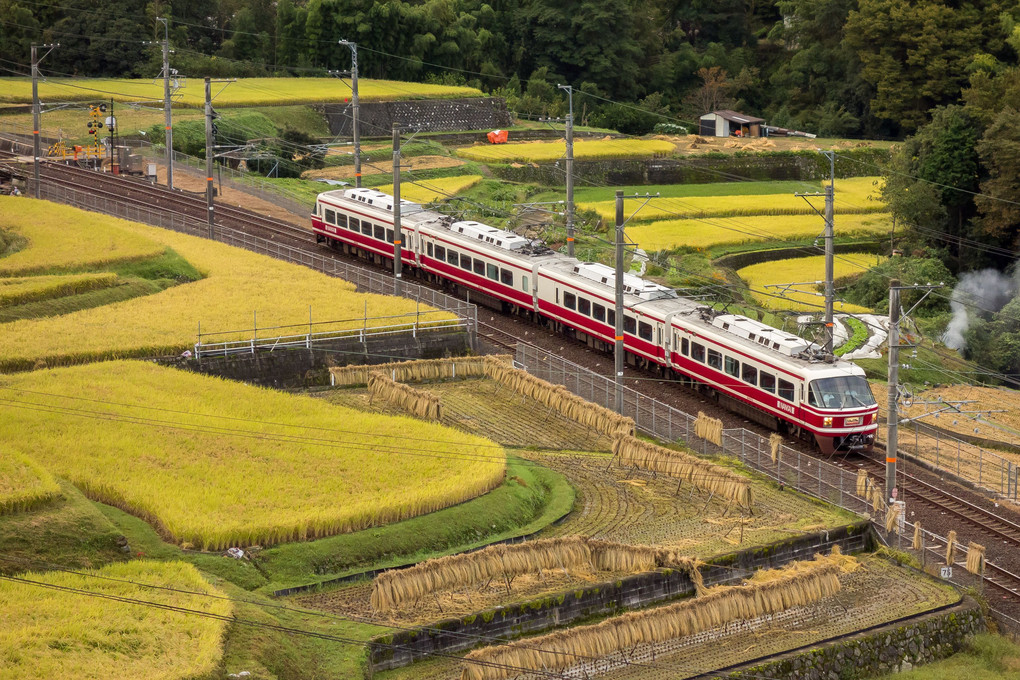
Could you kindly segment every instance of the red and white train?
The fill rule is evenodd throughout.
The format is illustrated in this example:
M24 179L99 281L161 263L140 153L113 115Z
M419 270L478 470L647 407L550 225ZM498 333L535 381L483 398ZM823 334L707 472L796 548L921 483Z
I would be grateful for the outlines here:
M624 339L628 362L696 383L703 391L745 417L791 435L815 440L823 453L872 448L877 429L877 405L862 369L851 363L824 356L819 347L796 336L737 315L719 313L658 284L624 274ZM473 221L458 221L405 200L401 202L401 266L419 276L464 291L474 302L529 316L601 349L613 350L615 325L615 272L608 266L576 260L516 234ZM383 263L394 258L393 197L372 189L343 189L319 194L311 220L318 242Z

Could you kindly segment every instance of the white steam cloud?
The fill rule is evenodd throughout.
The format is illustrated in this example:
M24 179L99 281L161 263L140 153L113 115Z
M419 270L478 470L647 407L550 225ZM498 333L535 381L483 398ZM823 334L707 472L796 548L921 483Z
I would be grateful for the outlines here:
M1011 300L1017 290L1017 281L993 268L978 271L963 273L952 293L950 304L953 316L943 337L944 344L952 349L963 350L966 346L965 333L969 326L969 312L982 311L992 313L999 311Z

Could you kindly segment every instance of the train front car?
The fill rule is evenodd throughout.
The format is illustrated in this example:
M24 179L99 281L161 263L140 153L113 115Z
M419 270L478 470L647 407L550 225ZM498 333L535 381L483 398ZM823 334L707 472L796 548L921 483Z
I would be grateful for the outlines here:
M837 451L870 451L873 447L877 431L878 406L862 369L848 362L839 362L835 364L821 365L808 372L805 399L800 404L805 424L812 433L822 453L827 455Z

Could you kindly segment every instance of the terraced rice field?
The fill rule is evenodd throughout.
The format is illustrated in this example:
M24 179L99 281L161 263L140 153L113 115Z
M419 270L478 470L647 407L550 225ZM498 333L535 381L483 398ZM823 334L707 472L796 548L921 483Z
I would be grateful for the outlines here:
M460 158L492 163L543 163L552 162L565 157L566 149L564 140L553 142L531 142L479 145L457 149L456 153ZM604 139L602 140L575 140L574 145L574 160L595 160L617 158L643 159L675 153L676 147L672 142L655 139Z
M26 510L54 498L60 493L60 489L52 475L29 456L4 449L0 459L0 515Z
M858 570L840 575L841 589L839 593L814 605L793 608L781 613L733 623L704 633L653 645L642 645L600 660L571 668L565 673L571 678L597 677L609 680L641 680L651 677L679 680L707 673L722 667L750 661L851 633L857 630L926 611L958 601L959 595L950 587L931 579L923 579L880 558L866 556ZM377 680L460 680L463 663L450 659L436 659L416 663L403 668L376 674Z
M478 183L483 179L481 175L463 175L451 177L422 180L409 181L401 183L401 199L423 204L454 197ZM393 185L391 184L374 188L386 194L393 195Z
M766 262L742 268L736 272L748 285L756 301L769 309L793 311L818 311L824 308L824 298L806 291L819 291L825 272L825 259L823 255ZM838 279L860 274L878 263L879 257L873 254L861 253L841 253L836 255L834 262L834 277ZM834 308L837 313L868 313L869 309L848 303L836 302ZM788 283L802 283L787 290L766 286Z

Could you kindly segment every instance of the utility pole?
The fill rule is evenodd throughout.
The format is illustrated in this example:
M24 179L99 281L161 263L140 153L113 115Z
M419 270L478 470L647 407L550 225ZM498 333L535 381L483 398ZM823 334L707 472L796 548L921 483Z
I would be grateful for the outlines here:
M165 36L162 45L162 50L164 93L165 143L166 149L167 183L168 188L173 189L173 145L170 78L169 55L168 20L158 16L156 20L164 24Z
M40 199L40 161L41 151L40 128L41 124L40 117L41 113L38 93L39 63L55 48L60 44L45 44L41 45L31 44L31 66L33 102L32 106L33 116L33 146L34 168L35 197ZM39 47L48 48L46 53L39 57L37 51Z
M401 279L402 273L402 235L401 212L400 183L400 155L401 151L400 124L394 123L392 129L393 161L393 200L394 255L393 270L396 290L393 292L397 295L401 294L402 283Z
M888 378L888 397L886 475L885 496L888 503L892 497L895 486L898 444L898 412L897 408L898 396L899 338L900 304L900 281L893 278L890 282L889 315L890 320L888 337L889 349Z
M825 245L825 317L826 339L825 350L827 354L832 355L834 350L834 321L833 317L834 297L834 227L833 223L834 215L834 165L835 151L822 152L830 159L830 184L825 189L825 231L824 235Z
M205 123L206 145L206 175L207 185L206 189L209 238L214 239L214 189L213 166L213 111L211 103L211 77L205 77Z
M574 216L575 212L574 199L573 166L573 122L572 85L558 85L558 88L566 91L568 95L568 112L565 129L566 155L566 207L567 251L568 257L574 257Z
M353 123L354 158L356 188L362 188L360 136L360 124L358 78L357 47L356 43L341 39L338 44L349 47L351 51L351 68Z
M624 316L624 302L623 298L624 284L623 244L624 234L624 199L622 190L617 190L615 200L615 315L614 356L615 378L615 409L617 413L623 415L623 392L624 358L625 351L623 326Z

